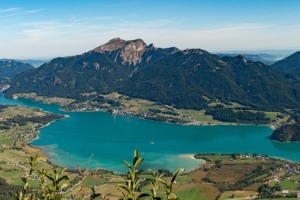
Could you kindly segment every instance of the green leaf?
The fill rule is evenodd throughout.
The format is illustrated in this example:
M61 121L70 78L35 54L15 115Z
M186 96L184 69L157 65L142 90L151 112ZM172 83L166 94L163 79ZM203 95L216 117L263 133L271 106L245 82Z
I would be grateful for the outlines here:
M61 177L55 182L59 183L63 180L69 180L68 176L66 175L65 175Z
M139 157L135 163L134 162L134 167L136 170L139 166L144 160L144 158Z
M54 178L50 175L45 172L44 175L53 182L55 182Z
M181 169L177 169L175 173L173 174L171 182L171 185L173 185L177 176L178 176L180 172L184 170L182 167Z
M167 184L165 180L160 177L155 177L154 179L161 183L165 185Z
M125 160L123 160L123 161L128 168L131 168L131 165Z
M137 188L141 183L145 181L145 179L139 179L139 181L138 179L134 185L134 188Z
M59 188L62 189L69 187L67 186L69 185L65 183Z
M134 149L134 158L139 157L137 148L135 151Z

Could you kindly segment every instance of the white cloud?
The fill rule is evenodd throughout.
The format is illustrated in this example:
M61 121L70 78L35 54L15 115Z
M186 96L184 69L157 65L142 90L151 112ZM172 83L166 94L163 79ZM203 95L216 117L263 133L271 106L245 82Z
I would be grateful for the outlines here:
M0 10L0 19L7 18L15 16L31 14L36 13L43 11L43 9L27 10L25 10L21 8L6 8L8 9L4 9Z
M166 47L175 46L182 49L189 48L201 48L210 51L249 50L276 49L300 49L300 43L299 39L300 31L300 26L285 26L262 24L236 24L220 27L221 26L211 27L201 27L189 29L183 29L176 27L172 21L166 20L151 21L142 23L125 21L111 16L96 18L80 18L72 17L69 22L63 21L53 21L35 22L22 24L22 36L20 39L7 42L0 39L0 43L6 46L5 52L0 50L0 57L16 57L20 58L51 57L80 54L92 49L106 42L110 39L116 37L120 37L127 40L138 38L142 38L148 43L152 43L159 47ZM114 23L107 23L108 17Z
M5 9L0 9L0 13L14 12L15 11L21 10L21 8L7 8Z

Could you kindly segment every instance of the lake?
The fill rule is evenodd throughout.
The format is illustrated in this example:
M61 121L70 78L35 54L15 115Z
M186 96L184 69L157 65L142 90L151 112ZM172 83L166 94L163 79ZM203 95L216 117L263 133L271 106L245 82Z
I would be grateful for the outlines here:
M38 103L27 99L8 99L0 94L0 104L5 105L19 105L39 108L46 111L70 116L62 120L59 120L41 129L38 138L30 143L34 146L41 147L53 163L59 165L74 168L78 165L85 168L91 156L92 158L88 166L90 168L101 168L113 170L116 172L125 172L126 168L122 161L124 159L131 162L134 149L138 149L145 159L142 167L147 168L158 169L165 168L173 171L180 167L187 169L193 169L203 161L187 158L186 154L207 153L254 153L272 156L295 161L300 161L300 143L281 143L272 141L268 138L272 133L272 129L266 126L244 125L231 126L225 125L199 126L185 126L174 124L153 121L127 116L115 116L110 113L100 112L67 112L61 111L58 105Z

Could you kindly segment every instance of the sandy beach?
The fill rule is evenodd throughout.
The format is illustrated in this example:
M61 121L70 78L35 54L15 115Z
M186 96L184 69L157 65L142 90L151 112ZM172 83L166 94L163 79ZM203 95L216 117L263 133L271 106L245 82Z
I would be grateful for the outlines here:
M191 159L196 159L194 156L194 154L183 154L179 156L182 158Z

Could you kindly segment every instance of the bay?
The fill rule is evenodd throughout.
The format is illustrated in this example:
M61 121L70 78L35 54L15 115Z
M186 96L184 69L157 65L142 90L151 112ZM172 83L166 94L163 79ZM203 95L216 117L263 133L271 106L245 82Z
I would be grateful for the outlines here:
M272 133L272 129L266 126L244 125L238 125L230 126L226 125L200 126L185 126L161 122L151 121L129 116L116 116L109 113L101 112L65 112L60 110L59 106L34 102L28 99L8 99L0 94L0 104L19 105L30 107L35 107L46 111L70 116L62 120L59 120L41 129L38 138L30 143L34 146L41 147L49 157L51 162L55 164L75 168L78 164L85 168L91 156L92 158L88 166L90 168L101 168L113 170L122 174L126 169L121 159L125 159L131 161L134 148L138 149L145 159L142 167L146 168L159 169L163 168L173 171L177 168L182 167L186 169L191 169L196 167L204 161L189 158L187 155L198 153L254 153L272 156L295 161L300 161L300 143L281 143L272 141L268 138Z

